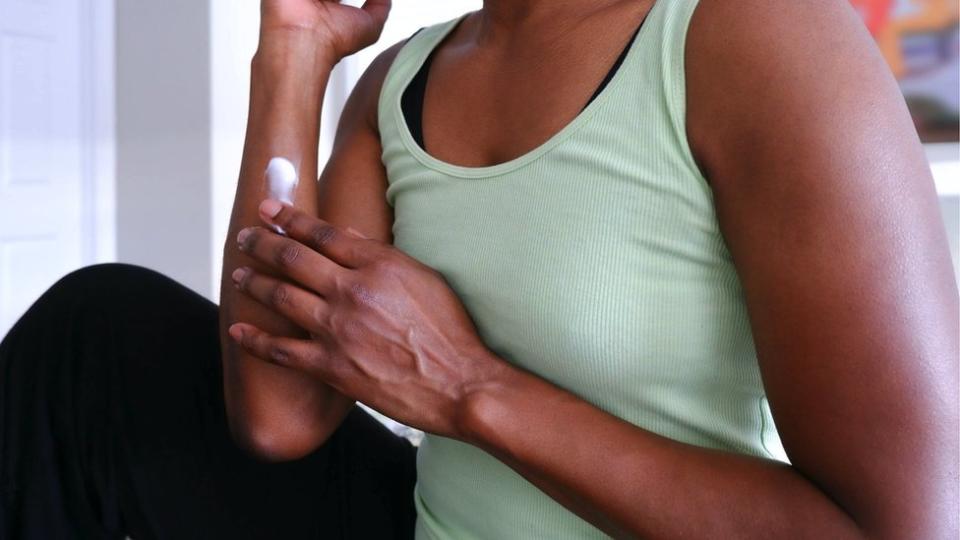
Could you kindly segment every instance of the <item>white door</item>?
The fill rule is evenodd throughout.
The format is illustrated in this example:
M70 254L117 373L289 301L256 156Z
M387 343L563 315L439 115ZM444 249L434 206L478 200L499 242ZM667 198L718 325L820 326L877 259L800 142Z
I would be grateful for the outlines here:
M91 8L95 2L103 4L102 0L0 0L0 338L40 294L64 274L96 259L94 206L96 198L97 147L104 142L95 140L97 120L91 117L96 99L91 91L96 74L92 60L95 40L90 19L98 11Z

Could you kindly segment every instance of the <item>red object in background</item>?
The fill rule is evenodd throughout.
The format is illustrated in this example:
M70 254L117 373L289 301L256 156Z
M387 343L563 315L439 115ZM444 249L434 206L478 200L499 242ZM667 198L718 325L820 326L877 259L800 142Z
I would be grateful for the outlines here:
M890 20L890 15L893 5L893 0L850 0L854 6L861 14L869 30L873 36L879 35Z

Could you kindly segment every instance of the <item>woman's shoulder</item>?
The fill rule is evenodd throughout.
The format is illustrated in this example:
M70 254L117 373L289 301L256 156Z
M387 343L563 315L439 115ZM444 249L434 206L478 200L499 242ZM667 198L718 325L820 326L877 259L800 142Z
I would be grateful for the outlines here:
M865 96L883 93L893 87L886 65L852 5L846 0L700 0L691 16L684 51L684 62L688 139L699 161L706 161L706 169L724 168L739 155L728 148L731 141L746 141L750 134L785 128L788 121L794 131L826 129L821 119L840 103L838 90L860 88ZM800 116L785 118L792 111L807 111Z

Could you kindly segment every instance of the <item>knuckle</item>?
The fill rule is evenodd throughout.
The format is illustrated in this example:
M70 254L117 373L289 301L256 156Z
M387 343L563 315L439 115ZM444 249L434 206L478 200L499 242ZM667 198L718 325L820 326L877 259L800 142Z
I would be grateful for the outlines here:
M279 267L288 267L294 264L299 259L301 254L299 246L295 243L289 242L285 242L277 251L275 257L275 261Z
M349 295L349 291L354 281L354 279L350 273L344 272L335 272L330 275L331 284L330 289L331 293L339 297L346 297Z
M274 345L269 348L268 353L269 358L273 361L280 363L289 363L290 359L290 353L282 347L278 345Z
M272 307L284 307L290 302L290 292L288 287L283 284L277 284L271 291L269 297L269 302Z
M373 300L373 292L362 284L360 283L354 283L352 287L349 288L354 301L359 304L370 304Z
M254 250L260 238L260 230L256 227L252 227L243 239L239 246L242 252L243 251L249 252Z
M336 229L332 225L324 223L314 225L311 229L309 236L315 247L322 247L328 244L336 237L337 233Z
M372 304L375 299L373 292L371 289L361 282L355 281L350 284L347 290L347 296L354 305L365 305Z

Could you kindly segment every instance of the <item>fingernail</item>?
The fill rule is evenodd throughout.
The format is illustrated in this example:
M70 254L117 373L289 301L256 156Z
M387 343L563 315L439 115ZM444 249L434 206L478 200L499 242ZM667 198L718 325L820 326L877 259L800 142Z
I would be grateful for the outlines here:
M242 327L238 324L234 324L229 327L228 332L231 337L237 341L241 341L243 336Z
M231 276L234 282L241 283L248 273L248 269L242 267L234 270Z
M246 239L250 236L251 232L249 228L244 228L238 233L237 238L237 242L242 245Z
M351 227L348 226L346 230L355 236L361 238L365 239L369 239L370 238L361 233L355 229Z
M268 217L273 218L282 210L282 204L278 201L271 199L267 199L262 202L259 209L262 213Z

